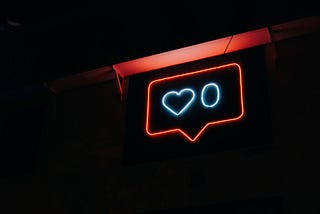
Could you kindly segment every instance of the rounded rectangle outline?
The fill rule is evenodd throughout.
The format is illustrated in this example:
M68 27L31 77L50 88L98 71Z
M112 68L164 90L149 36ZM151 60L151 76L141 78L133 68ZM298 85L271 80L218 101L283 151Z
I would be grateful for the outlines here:
M197 142L200 137L205 131L209 126L217 125L232 122L241 120L245 114L244 104L243 85L243 78L241 66L237 63L233 62L234 63L230 63L218 66L212 67L191 72L170 76L158 79L152 81L148 84L147 95L146 119L145 128L146 133L151 137L160 136L176 133L180 133L188 140L193 143ZM194 137L190 137L187 133L180 128L175 128L167 130L156 132L152 132L149 127L150 121L149 115L151 102L150 92L153 85L163 81L194 75L197 75L201 73L216 71L225 68L232 67L235 66L238 68L239 75L240 97L240 103L241 111L240 115L232 118L215 121L210 122L203 126L199 132Z

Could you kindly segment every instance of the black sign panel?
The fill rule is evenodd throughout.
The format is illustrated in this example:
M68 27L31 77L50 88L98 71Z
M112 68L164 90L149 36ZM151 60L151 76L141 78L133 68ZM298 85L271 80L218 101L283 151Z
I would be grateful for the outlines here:
M126 105L125 144L124 160L126 164L161 160L173 158L212 153L228 149L235 149L260 146L270 144L272 140L269 107L268 87L265 59L263 47L260 46L242 51L165 68L137 75L130 77Z

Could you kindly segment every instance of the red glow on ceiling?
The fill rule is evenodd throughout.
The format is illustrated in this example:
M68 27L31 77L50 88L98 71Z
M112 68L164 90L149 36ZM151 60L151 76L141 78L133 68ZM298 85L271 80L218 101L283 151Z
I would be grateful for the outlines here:
M166 67L202 59L216 56L253 47L269 43L271 43L271 38L267 27L259 29L222 38L203 43L174 50L129 61L120 63L113 65L113 69L117 72L118 75L124 78L133 75Z
M121 76L125 77L141 73L170 66L192 61L223 54L228 43L229 43L231 36L203 43L196 45L170 51L137 59L125 62L120 63L113 65L114 70Z
M237 51L242 50L253 47L266 44L271 43L271 37L269 33L268 28L263 28L255 30L254 30L247 32L234 35L231 40L227 48L225 53L228 53Z

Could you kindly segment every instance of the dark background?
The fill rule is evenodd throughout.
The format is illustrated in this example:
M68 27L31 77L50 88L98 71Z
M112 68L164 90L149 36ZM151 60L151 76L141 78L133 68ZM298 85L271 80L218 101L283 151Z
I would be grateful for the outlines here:
M248 1L179 1L175 2L164 0L166 1L92 1L84 3L77 1L54 1L50 2L38 1L5 1L0 8L0 36L2 61L1 88L7 88L18 87L25 83L33 84L80 72L137 58L183 47L223 37L304 17L318 14L319 8L315 1Z
M268 78L274 149L270 150L225 150L214 154L128 166L123 166L124 146L125 105L120 99L116 83L112 80L55 94L44 84L49 81L120 62L195 44L251 30L318 14L319 8L316 1L257 1L253 2L231 1L197 1L193 2L153 1L138 2L132 1L112 1L83 3L74 1L63 2L7 1L0 4L0 181L0 213L145 213L168 209L172 211L225 202L237 205L236 201L248 200L255 207L259 207L259 198L279 198L285 213L319 213L318 192L319 141L318 136L319 107L319 32L288 39L266 47L271 67ZM272 210L275 205L267 201L264 210ZM206 208L191 208L198 211ZM219 210L222 205L211 210ZM259 214L264 212L258 209Z

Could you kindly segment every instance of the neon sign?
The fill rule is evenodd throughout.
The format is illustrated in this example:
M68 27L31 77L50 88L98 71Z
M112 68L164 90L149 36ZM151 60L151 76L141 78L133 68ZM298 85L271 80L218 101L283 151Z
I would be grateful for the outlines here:
M184 88L178 92L176 91L170 91L165 94L162 99L162 104L167 110L173 114L173 115L178 116L184 112L190 107L192 103L195 99L195 93L192 89L188 88ZM180 110L177 110L169 105L168 104L169 97L173 97L175 98L176 96L180 97L185 95L186 93L188 101L184 104Z
M176 116L180 115L190 108L192 103L196 100L196 95L195 91L189 88L184 88L178 92L176 91L170 91L165 94L162 98L162 105L171 113ZM219 86L215 83L209 83L205 85L201 91L201 102L204 107L211 108L215 107L218 103L220 99L220 91ZM212 87L215 89L216 93L216 98L214 102L212 104L208 104L207 98L209 88L213 88ZM181 106L177 108L173 107L168 104L170 98L176 99L172 101L174 101L185 100L183 104Z
M219 86L215 83L210 83L206 84L203 88L201 92L201 101L202 105L208 108L212 108L216 106L218 103L220 99L220 90ZM213 88L212 87L216 90L216 99L212 104L208 104L206 99L209 88Z
M245 111L244 106L243 83L242 70L240 65L235 63L228 64L171 76L153 80L148 84L145 129L148 136L155 137L177 134L181 135L191 142L197 142L207 129L211 127L239 121L244 117Z

